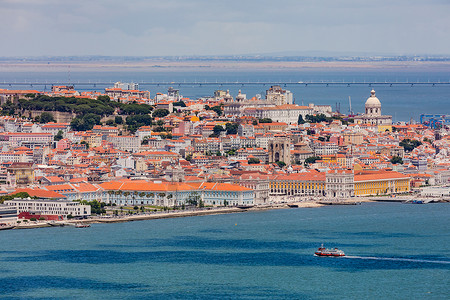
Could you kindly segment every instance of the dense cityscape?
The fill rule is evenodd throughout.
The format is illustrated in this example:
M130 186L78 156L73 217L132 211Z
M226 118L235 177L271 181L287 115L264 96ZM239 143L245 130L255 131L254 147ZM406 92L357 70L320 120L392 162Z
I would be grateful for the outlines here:
M450 262L450 115L450 1L335 1L217 1L195 0L96 1L0 0L2 46L0 52L0 299L184 299L188 300L235 299L448 299Z
M96 222L173 216L246 210L336 204L354 204L366 201L383 201L424 202L449 200L450 160L450 137L445 119L420 123L416 121L392 123L392 116L382 114L381 103L374 90L368 90L368 99L357 99L365 104L365 112L360 114L343 114L333 110L331 105L295 105L291 91L272 85L264 95L247 95L240 90L236 96L225 90L217 90L209 97L194 99L183 97L178 89L171 88L155 95L139 89L139 84L118 82L103 92L78 91L72 86L53 86L51 91L0 89L1 110L0 125L0 164L1 200L0 211L2 228L27 228L79 222Z

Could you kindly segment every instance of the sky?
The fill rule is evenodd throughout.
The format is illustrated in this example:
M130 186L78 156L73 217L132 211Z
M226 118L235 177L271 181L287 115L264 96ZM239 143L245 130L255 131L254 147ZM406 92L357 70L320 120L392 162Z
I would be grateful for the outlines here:
M343 54L429 55L450 54L450 0L284 0L159 0L0 0L0 35L3 41L0 51L0 56L69 56L76 55L135 56L164 56L278 54Z

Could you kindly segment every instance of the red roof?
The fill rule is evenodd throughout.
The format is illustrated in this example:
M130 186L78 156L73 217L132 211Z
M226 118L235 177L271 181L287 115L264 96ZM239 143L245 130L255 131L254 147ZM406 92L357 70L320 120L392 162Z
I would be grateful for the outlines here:
M46 198L65 198L65 196L53 191L49 191L41 189L21 188L20 188L11 193L10 195L16 194L21 192L25 192L29 194L31 197Z

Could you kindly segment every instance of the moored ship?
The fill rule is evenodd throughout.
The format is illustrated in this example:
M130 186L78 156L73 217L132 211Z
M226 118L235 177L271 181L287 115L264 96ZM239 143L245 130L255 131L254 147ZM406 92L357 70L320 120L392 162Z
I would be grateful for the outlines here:
M75 226L75 228L86 228L90 227L90 224L81 223L77 223Z
M337 248L332 249L328 249L323 246L323 244L318 248L319 249L315 251L315 255L320 256L327 256L338 257L345 256L345 253Z

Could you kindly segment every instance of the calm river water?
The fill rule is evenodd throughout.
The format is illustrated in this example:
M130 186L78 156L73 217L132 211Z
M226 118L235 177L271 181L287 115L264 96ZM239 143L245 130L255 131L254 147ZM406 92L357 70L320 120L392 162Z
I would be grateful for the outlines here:
M411 205L374 203L357 206L335 206L318 208L278 210L112 224L93 224L91 228L77 229L71 227L0 231L0 298L5 299L124 299L147 298L174 299L445 299L450 293L450 220L450 204ZM313 252L322 243L329 247L338 247L346 252L347 258L322 258L313 256Z

